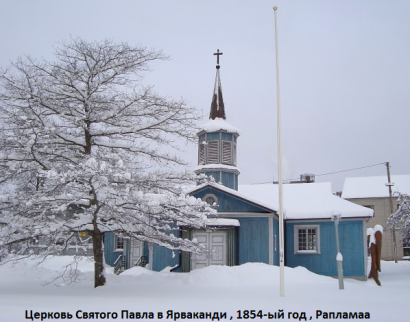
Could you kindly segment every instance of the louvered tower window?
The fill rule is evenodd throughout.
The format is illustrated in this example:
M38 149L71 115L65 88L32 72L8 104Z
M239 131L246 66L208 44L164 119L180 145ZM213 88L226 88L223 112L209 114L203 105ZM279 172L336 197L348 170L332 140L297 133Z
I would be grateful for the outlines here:
M222 141L222 163L227 164L232 164L232 142L226 141Z
M236 166L236 145L234 142L228 141L223 141L222 144L223 149L222 150L222 163L230 165Z
M232 145L232 153L233 165L236 166L237 164L237 157L236 144L234 143L232 143L233 147Z
M217 141L209 141L208 144L208 163L218 164L219 162L219 142Z
M205 144L201 143L199 145L199 156L198 161L199 159L199 165L204 165L206 161L205 158Z

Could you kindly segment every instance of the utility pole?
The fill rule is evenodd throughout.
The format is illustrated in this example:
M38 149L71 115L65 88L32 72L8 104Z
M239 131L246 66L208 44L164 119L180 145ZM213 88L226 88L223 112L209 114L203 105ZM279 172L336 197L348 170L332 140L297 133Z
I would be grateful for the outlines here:
M387 171L388 181L387 185L389 189L389 196L390 210L390 214L393 214L394 212L393 202L392 195L392 186L394 186L394 183L391 183L390 171L390 167L389 162L386 162ZM396 230L395 226L392 227L393 241L393 246L394 260L396 264L397 262L397 251L396 234Z
M281 137L281 125L280 94L279 71L278 39L277 24L277 8L275 5L273 8L274 12L275 32L275 42L276 64L276 82L277 104L277 133L278 155L278 176L279 210L279 246L280 288L280 297L284 297L284 289L285 291L284 282L284 264L285 260L284 245L284 234L283 193L282 165Z
M337 215L332 215L332 221L334 221L335 230L336 248L337 256L336 256L339 285L339 289L342 290L344 289L343 272L343 257L341 253L340 252L339 229L338 230L339 223L341 219L341 215L339 214Z

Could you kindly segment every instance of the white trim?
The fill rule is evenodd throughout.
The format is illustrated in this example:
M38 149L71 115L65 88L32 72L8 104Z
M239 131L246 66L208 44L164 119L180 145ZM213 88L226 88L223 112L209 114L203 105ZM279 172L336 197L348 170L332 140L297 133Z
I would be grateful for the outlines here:
M203 201L208 203L211 207L216 208L218 207L218 199L216 195L211 193L210 194L206 194L202 199ZM213 198L214 200L213 204L209 204L206 199L208 198Z
M246 212L242 212L238 213L234 212L218 212L218 216L223 217L245 218L278 218L276 213L264 213Z
M308 226L311 223L315 223L332 222L332 219L330 218L325 218L321 219L315 218L311 218L313 219L287 219L286 222L289 223L299 223L302 225L304 225L304 223L309 222ZM368 220L371 218L363 217L358 218L356 217L343 217L342 215L341 219L344 221L359 221Z
M114 243L114 251L119 251L123 252L125 248L125 238L117 235L113 235L115 236ZM122 239L122 247L118 247L118 239L122 238L120 239Z
M321 253L320 248L320 225L295 225L294 228L294 254L319 254ZM299 247L299 230L306 230L308 229L315 229L316 241L315 250L300 250Z
M274 247L273 228L273 219L274 218L270 217L268 219L268 228L269 244L269 248L268 246L269 252L269 265L273 265L274 263Z
M148 243L149 259L149 264L145 267L149 269L149 270L153 270L153 265L154 253L153 255L154 251L154 248L152 243Z
M235 219L219 218L208 218L206 221L206 226L222 226L235 227L239 227L240 225L240 224L239 220Z

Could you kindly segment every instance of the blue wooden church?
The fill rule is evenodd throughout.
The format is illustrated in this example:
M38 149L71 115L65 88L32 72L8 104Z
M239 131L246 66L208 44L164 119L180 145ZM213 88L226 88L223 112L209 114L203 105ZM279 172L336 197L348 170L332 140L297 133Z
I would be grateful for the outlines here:
M181 226L179 232L181 237L195 239L206 246L206 252L199 254L173 251L165 248L117 236L111 232L105 233L104 239L106 264L119 267L119 261L123 259L125 267L141 265L156 271L167 269L176 272L186 272L211 265L239 265L250 262L258 262L279 266L279 238L277 184L239 185L238 179L240 173L237 167L237 149L239 130L227 123L221 84L219 58L220 53L218 49L215 83L210 111L209 120L198 132L198 165L195 170L195 174L204 174L213 178L213 181L198 185L189 191L192 196L200 198L216 208L218 214L217 218L209 218L206 229L202 230L192 230ZM372 210L349 202L332 194L330 183L314 183L311 177L302 177L301 182L284 184L285 265L290 267L303 266L315 273L331 276L337 276L335 227L339 230L341 253L343 257L344 276L365 279L367 275L366 221L374 214ZM335 226L335 217L341 219Z

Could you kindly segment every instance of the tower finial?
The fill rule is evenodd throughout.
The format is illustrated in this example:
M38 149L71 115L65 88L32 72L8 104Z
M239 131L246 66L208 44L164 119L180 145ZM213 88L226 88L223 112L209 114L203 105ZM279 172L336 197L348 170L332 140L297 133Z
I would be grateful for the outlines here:
M222 53L220 53L219 49L217 49L217 53L215 53L213 54L217 56L217 63L216 68L218 69L220 68L219 61L219 56L224 54Z
M221 118L226 119L226 118L223 99L222 94L222 90L220 78L220 73L219 56L224 54L217 49L216 53L213 54L217 56L216 74L214 90L212 99L210 115L209 119Z

